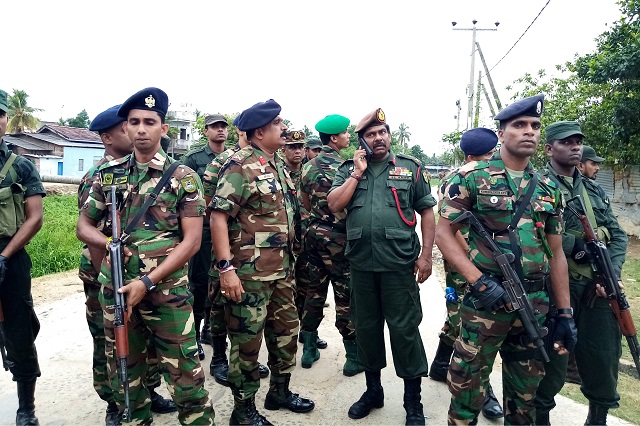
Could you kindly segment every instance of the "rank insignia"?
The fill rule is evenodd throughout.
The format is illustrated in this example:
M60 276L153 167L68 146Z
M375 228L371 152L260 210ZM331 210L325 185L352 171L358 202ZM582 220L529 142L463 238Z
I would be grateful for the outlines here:
M261 165L265 165L267 163L266 159L262 156L261 155L258 159Z
M555 203L555 198L554 198L550 196L537 196L536 199L540 201L544 201L552 203Z
M385 115L384 111L380 108L379 108L376 113L376 117L379 122L381 123L385 123L386 116Z
M145 98L145 104L148 108L152 108L154 107L156 102L154 97L151 95L149 95L149 96Z
M491 176L490 179L490 184L492 184L492 185L497 183L497 178L495 176Z
M113 182L113 174L109 173L103 176L103 182L101 182L105 185L111 185Z
M536 112L537 114L541 114L542 110L542 104L539 100L536 106Z
M499 200L497 196L493 196L490 198L490 202L493 204L494 204L498 203L498 199Z
M191 193L195 192L197 188L194 178L191 176L187 176L180 179L180 183L185 190L186 192Z

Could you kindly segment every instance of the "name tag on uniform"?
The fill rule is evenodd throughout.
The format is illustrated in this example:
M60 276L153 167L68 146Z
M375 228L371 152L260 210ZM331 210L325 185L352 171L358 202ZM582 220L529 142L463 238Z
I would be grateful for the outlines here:
M268 173L261 175L257 176L258 181L259 180L262 180L273 179L274 177L273 173Z
M483 190L479 190L479 194L483 195L500 196L511 196L510 191L506 190L497 190L481 189Z
M409 176L393 175L390 174L388 177L389 180L404 180L411 181L413 177Z

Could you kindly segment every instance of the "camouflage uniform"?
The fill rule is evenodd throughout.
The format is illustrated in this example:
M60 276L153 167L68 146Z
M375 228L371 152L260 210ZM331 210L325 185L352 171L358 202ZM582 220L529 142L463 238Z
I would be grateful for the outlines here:
M216 192L212 202L213 209L226 213L231 221L229 238L233 264L245 290L240 303L226 299L225 318L231 343L228 380L236 398L243 400L253 398L260 385L257 359L264 333L269 354L268 364L272 371L272 378L289 374L294 368L296 360L298 321L293 300L294 284L292 271L294 260L292 249L294 237L293 217L297 201L293 193L295 186L285 170L283 162L276 155L272 161L255 145L250 145L233 154L220 171Z
M535 358L535 349L532 343L525 346L520 342L524 330L516 312L507 313L503 308L494 313L473 307L475 297L468 291L461 304L461 331L454 345L454 352L447 382L452 396L448 417L449 424L468 424L476 419L485 399L485 384L491 371L496 354L500 351L502 359L505 418L505 424L532 424L534 420L533 400L538 385L544 374L543 362ZM517 202L525 193L534 172L529 164L518 187L508 174L498 152L487 162L472 162L462 166L446 185L440 211L442 217L453 221L465 210L471 210L494 235L495 242L506 253L511 252L509 237L505 231L517 207ZM522 253L521 258L525 288L541 326L544 322L549 306L547 290L544 284L551 254L545 235L562 233L561 196L556 186L550 179L540 178L530 202L518 224L516 234ZM473 232L469 234L470 259L482 272L500 277L501 271L489 251Z
M581 391L591 404L607 408L618 408L620 396L617 392L618 365L621 354L621 331L607 300L603 298L595 296L595 283L593 273L589 264L577 264L571 256L576 239L584 238L583 227L576 217L566 210L564 216L563 250L567 256L571 303L578 332L578 339L575 350L575 356L582 382ZM558 175L549 162L541 174L555 182L566 199L579 195L592 206L593 216L590 220L599 237L607 246L615 272L619 278L625 259L628 241L626 233L620 226L612 210L609 199L602 188L594 181L583 176L576 170L572 178ZM545 365L546 374L538 389L535 402L537 412L544 413L555 407L554 397L564 385L568 359L568 355L560 356L550 354L551 362ZM570 203L579 213L589 215L576 203Z
M140 380L147 372L147 347L146 334L151 333L151 340L156 349L169 391L178 409L181 424L212 424L214 412L204 386L204 373L196 356L197 349L192 309L192 296L187 287L186 264L160 281L154 291L148 292L136 307L129 321L129 357L130 397L133 421L144 424L151 422L149 393ZM125 265L125 283L129 283L152 271L180 241L179 229L180 218L203 216L204 212L200 180L192 170L186 167L178 167L162 191L128 239L126 247L133 253ZM94 183L88 199L83 208L83 214L98 222L108 215L111 201L106 195L111 185L116 184L125 201L121 211L121 231L131 221L144 202L145 195L152 192L162 175L173 161L160 149L146 166L136 162L133 154L104 165L100 171L100 180ZM124 396L117 372L113 320L115 302L109 266L105 258L99 277L102 288L99 298L103 309L108 367L108 372L118 404L122 405Z

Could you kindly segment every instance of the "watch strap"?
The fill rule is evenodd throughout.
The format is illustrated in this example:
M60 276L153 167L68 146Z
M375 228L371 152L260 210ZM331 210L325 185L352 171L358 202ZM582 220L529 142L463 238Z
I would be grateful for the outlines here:
M146 285L147 291L150 291L154 289L155 287L155 285L146 274L139 279Z
M557 311L557 315L568 314L572 316L573 316L573 308L558 308Z

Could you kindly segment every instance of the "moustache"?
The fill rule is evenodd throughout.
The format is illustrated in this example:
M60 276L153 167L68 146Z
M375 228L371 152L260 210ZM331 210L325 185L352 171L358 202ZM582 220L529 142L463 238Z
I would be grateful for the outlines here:
M281 137L285 137L285 139L288 135L288 131L284 131L281 133Z

